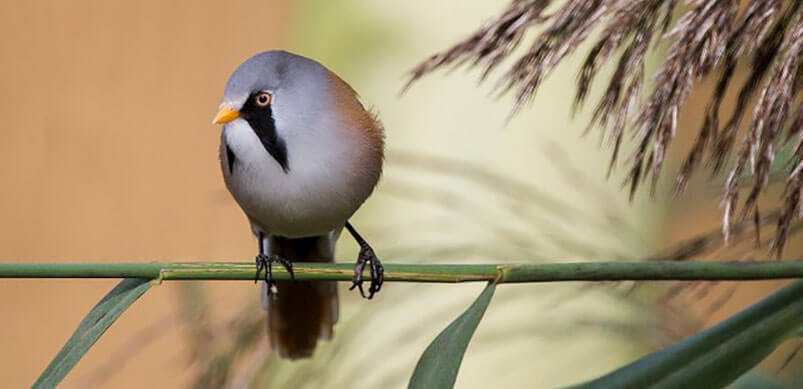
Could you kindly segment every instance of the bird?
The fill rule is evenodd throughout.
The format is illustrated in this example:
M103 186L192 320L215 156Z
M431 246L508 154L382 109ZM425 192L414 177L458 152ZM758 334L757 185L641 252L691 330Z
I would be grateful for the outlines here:
M376 114L365 108L355 90L333 72L315 60L286 51L275 50L254 54L236 68L225 85L222 101L212 123L221 125L219 156L221 170L226 187L249 221L251 230L257 241L256 282L264 270L261 294L263 307L268 313L268 333L272 349L285 359L311 358L319 340L332 338L338 317L338 294L334 281L295 281L292 263L303 261L334 262L335 245L344 227L360 246L350 290L357 288L362 296L370 300L380 290L384 279L384 269L376 253L350 222L351 217L373 192L381 176L384 156L384 129ZM291 274L291 280L274 280L272 274L273 264L282 265ZM367 266L370 271L370 285L366 294L363 287L363 271Z

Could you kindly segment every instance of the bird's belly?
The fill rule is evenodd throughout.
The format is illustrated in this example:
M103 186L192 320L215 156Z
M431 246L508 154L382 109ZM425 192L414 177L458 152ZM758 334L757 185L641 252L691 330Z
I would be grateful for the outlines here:
M300 237L320 235L341 227L370 194L378 178L362 175L349 160L347 155L316 154L301 160L290 158L289 170L285 171L263 148L239 147L236 143L227 145L232 148L233 163L230 167L225 149L227 143L221 145L221 166L227 187L237 202L254 225L266 233L289 237Z
M264 232L287 237L299 237L321 235L343 226L344 222L355 212L361 203L343 196L342 193L351 190L335 182L298 182L288 177L279 177L263 172L254 172L250 176L236 170L229 180L229 188L233 196L252 222Z

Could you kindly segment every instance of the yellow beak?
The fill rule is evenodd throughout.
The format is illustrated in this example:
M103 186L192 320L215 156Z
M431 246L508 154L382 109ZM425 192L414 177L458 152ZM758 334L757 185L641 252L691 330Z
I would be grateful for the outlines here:
M221 124L230 122L240 117L240 113L239 112L228 107L222 107L215 116L213 120L213 124Z

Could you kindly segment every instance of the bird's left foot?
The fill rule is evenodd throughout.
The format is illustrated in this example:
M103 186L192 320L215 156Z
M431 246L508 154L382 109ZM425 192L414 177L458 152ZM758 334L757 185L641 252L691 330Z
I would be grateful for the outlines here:
M384 277L384 269L379 259L372 248L365 242L361 247L355 267L354 274L353 283L349 290L353 290L356 286L360 292L363 298L372 299L375 294L381 289ZM367 297L362 284L364 281L362 276L363 270L370 262L371 278Z
M255 259L257 268L255 278L255 283L259 278L261 273L264 269L265 273L264 280L267 283L266 288L268 296L273 296L279 293L272 275L272 264L277 262L281 264L290 275L292 280L294 280L294 275L292 262L287 259L277 255L258 254Z

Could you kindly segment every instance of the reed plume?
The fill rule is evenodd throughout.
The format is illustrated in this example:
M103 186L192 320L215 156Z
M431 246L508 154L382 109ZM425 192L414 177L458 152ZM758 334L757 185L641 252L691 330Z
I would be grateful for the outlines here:
M704 167L714 173L728 169L722 198L724 235L727 239L734 225L750 218L760 220L759 196L766 192L771 174L780 165L786 177L781 212L770 246L780 257L793 219L803 216L803 106L801 102L803 79L803 2L792 0L686 0L683 4L678 0L513 0L506 9L454 46L432 56L411 70L407 86L437 69L450 66L481 67L481 80L485 80L510 57L512 63L502 73L496 88L499 95L514 94L515 102L511 114L515 114L532 101L544 79L595 30L600 30L578 74L575 108L583 106L603 65L613 63L613 72L594 108L588 128L597 128L612 146L610 170L615 168L624 135L629 132L635 140L635 148L627 163L626 183L632 197L643 182L649 177L653 193L661 173L666 154L678 130L678 115L691 90L705 77L716 77L716 87L708 100L705 116L697 129L697 136L676 177L675 191L683 191L694 173ZM669 44L662 63L652 75L652 87L645 87L645 55L664 43ZM722 103L731 88L738 91L734 108L723 115ZM740 185L747 178L750 182L744 200L740 202ZM741 82L734 77L737 67L747 69L747 77ZM518 51L530 29L536 31L529 45ZM780 163L772 164L782 148L791 150ZM743 123L746 113L751 111L750 123Z

